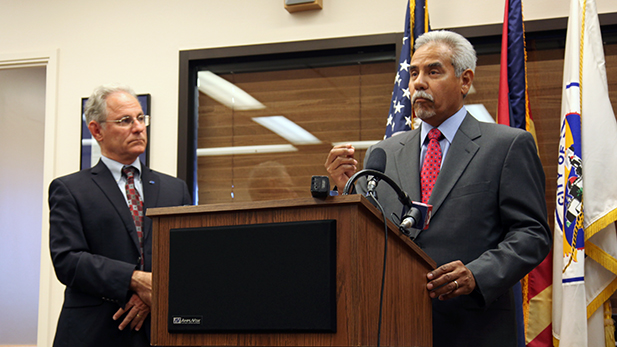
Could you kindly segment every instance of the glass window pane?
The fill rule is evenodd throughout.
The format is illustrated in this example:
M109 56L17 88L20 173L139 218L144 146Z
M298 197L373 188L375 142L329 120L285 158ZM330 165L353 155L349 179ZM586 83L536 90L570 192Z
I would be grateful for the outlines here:
M383 138L395 71L394 60L384 62L296 69L218 74L219 77L233 85L229 95L222 97L200 85L206 85L200 79L198 145L198 171L199 203L204 204L238 201L251 201L306 197L310 196L310 184L312 175L328 175L323 166L329 150L335 142L378 140ZM283 128L284 124L264 125L259 123L273 116L288 121L313 136L313 140L304 140L292 129ZM243 92L251 96L264 106L245 106L241 99ZM362 161L365 150L361 150L357 158Z

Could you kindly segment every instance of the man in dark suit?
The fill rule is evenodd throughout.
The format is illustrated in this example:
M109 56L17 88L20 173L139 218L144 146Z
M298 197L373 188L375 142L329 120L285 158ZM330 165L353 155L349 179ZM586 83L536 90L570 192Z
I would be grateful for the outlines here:
M145 210L150 207L185 205L191 202L186 184L179 179L148 169L137 157L144 152L147 143L146 128L149 124L149 116L144 114L134 92L128 86L106 85L96 89L87 102L85 113L89 129L100 146L102 158L93 168L55 179L49 186L50 226L50 250L57 278L66 286L64 302L53 346L149 346L152 250L152 221L145 216ZM134 174L122 174L123 167L134 166ZM138 212L134 218L128 204ZM126 197L129 189L134 195Z
M365 158L370 158L372 149L383 148L387 155L386 174L415 200L420 201L422 194L421 173L428 147L430 129L437 128L441 134L436 145L441 151L441 167L428 201L434 207L430 227L419 234L415 241L438 263L438 268L427 274L427 290L433 301L433 346L516 346L516 321L512 287L544 259L550 250L551 234L546 220L545 179L533 137L528 132L504 126L479 122L466 112L463 101L472 84L476 61L475 51L466 39L455 33L443 31L425 33L416 42L410 68L410 88L415 115L423 121L420 128L384 140L369 149ZM354 149L350 144L332 148L325 165L336 185L342 187L356 170L357 161L353 157ZM401 216L403 207L390 187L383 183L377 187L378 200L383 206L388 217L393 213ZM359 193L366 193L366 180L360 180L356 187Z

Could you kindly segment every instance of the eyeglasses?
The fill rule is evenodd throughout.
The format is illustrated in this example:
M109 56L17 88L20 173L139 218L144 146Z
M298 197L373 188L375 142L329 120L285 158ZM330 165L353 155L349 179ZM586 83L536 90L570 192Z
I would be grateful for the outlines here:
M99 122L101 123L115 123L119 125L121 127L125 127L127 128L133 126L133 125L136 120L139 124L147 126L146 127L150 125L150 116L148 115L140 115L135 118L130 116L125 116L120 119L116 120L107 120Z

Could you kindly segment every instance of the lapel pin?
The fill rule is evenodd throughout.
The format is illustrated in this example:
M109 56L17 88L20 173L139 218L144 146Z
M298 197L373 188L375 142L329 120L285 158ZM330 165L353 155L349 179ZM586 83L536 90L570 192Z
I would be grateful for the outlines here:
M155 185L155 181L151 181L153 180L149 181L149 184L153 185L154 183Z

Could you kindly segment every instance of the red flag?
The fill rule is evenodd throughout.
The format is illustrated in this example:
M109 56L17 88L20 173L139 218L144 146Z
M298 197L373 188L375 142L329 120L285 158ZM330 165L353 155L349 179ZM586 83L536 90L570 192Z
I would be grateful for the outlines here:
M498 123L527 130L536 138L535 130L530 110L526 74L526 52L521 0L506 0L505 6L502 42L498 107ZM519 346L536 347L552 347L551 322L552 278L552 255L550 255L521 281L522 306L517 314L520 331L524 333L524 344L519 342Z

